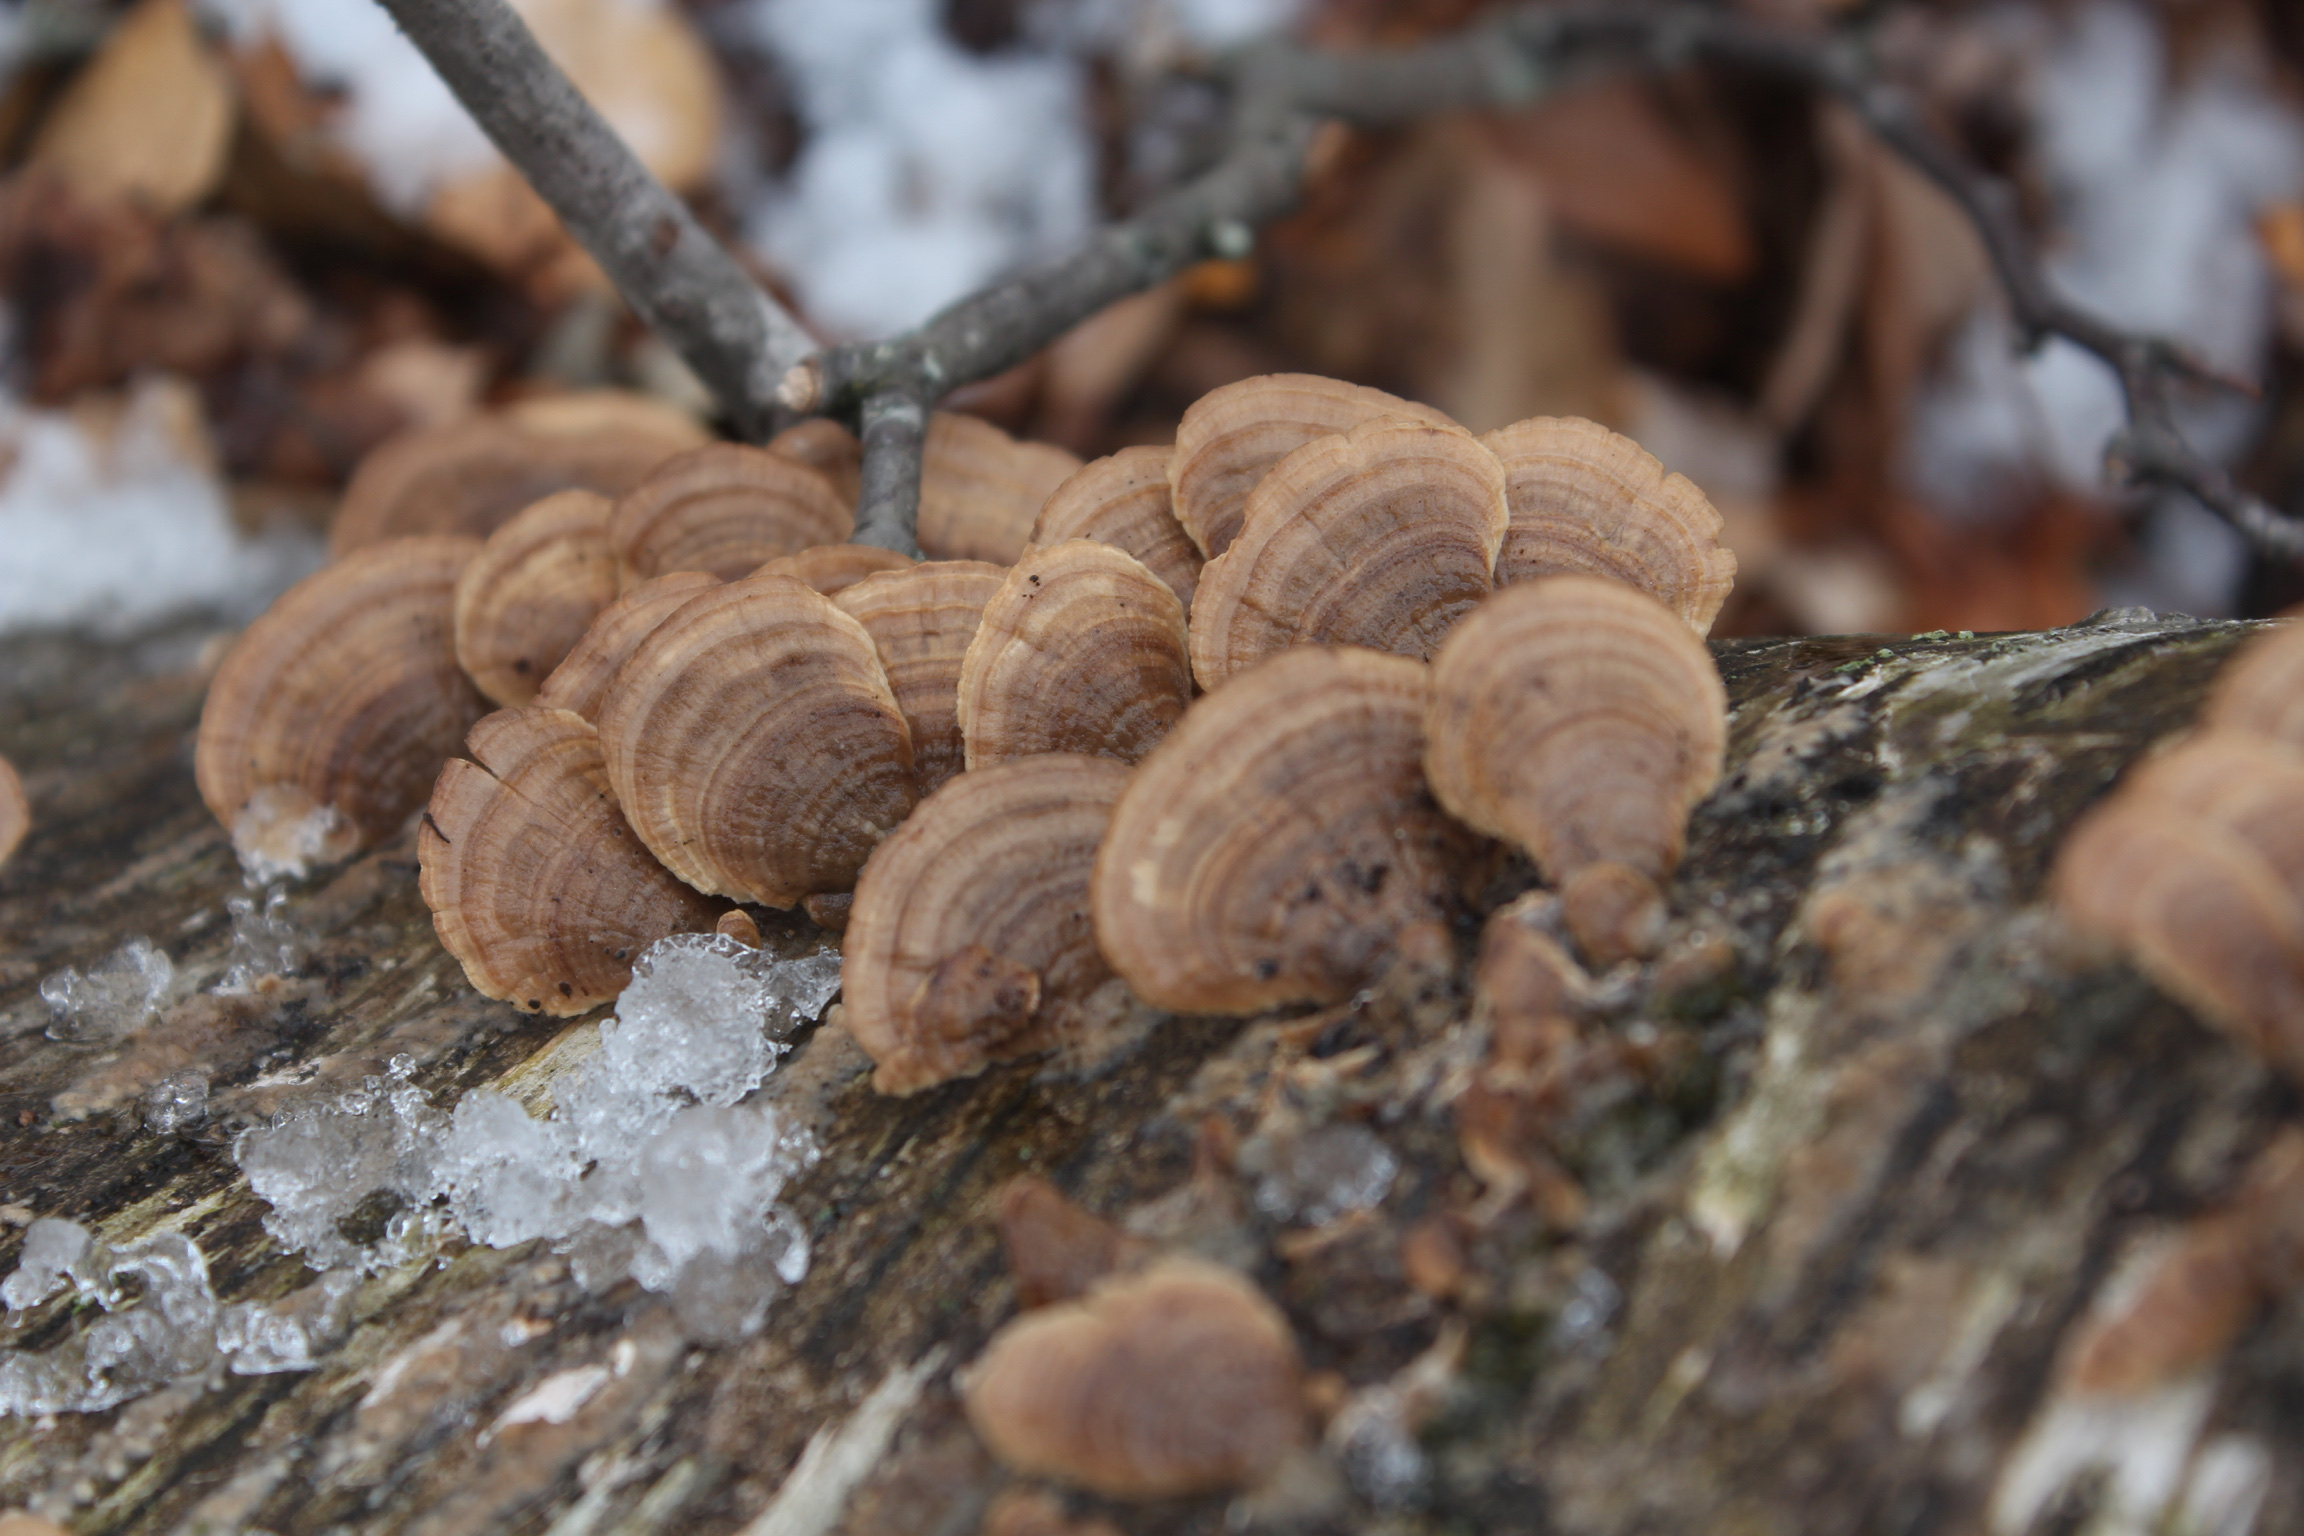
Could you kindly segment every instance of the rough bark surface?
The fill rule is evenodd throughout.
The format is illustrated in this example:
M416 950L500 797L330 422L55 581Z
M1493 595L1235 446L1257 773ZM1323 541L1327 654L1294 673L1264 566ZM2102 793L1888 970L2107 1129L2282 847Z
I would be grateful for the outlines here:
M1007 1483L960 1418L952 1376L1016 1308L990 1198L1013 1175L1044 1173L1093 1211L1241 1260L1288 1314L1335 1413L1323 1457L1253 1496L1138 1507L1071 1501L1130 1533L1238 1529L1584 1532L1946 1532L1988 1529L2044 1455L2060 1347L2130 1248L2216 1206L2296 1101L2257 1061L2068 936L2037 903L2061 831L2141 750L2190 722L2205 683L2251 626L2118 618L2044 635L1730 643L1717 648L1734 708L1728 778L1697 815L1673 900L1681 932L1664 965L1625 985L1613 1030L1658 1039L1672 1070L1578 1119L1559 1146L1591 1204L1573 1233L1488 1198L1463 1161L1449 1100L1483 1047L1460 996L1371 996L1359 1008L1255 1021L1170 1020L1100 1065L1023 1064L902 1102L875 1097L826 1027L770 1083L823 1115L825 1158L790 1197L815 1241L811 1271L744 1344L692 1344L666 1304L629 1284L591 1295L539 1244L499 1252L457 1240L360 1288L350 1335L312 1372L186 1380L104 1414L0 1420L0 1507L34 1507L85 1531L972 1531ZM233 1127L353 1085L404 1053L436 1105L489 1082L534 1100L597 1031L536 1021L475 996L433 938L407 837L299 890L287 912L316 942L295 975L248 1004L197 997L106 1049L47 1041L40 978L148 934L197 977L222 969L239 871L191 782L200 632L117 645L48 638L0 644L0 746L24 772L36 823L0 892L0 1273L13 1267L29 1215L71 1216L115 1243L169 1227L196 1239L225 1301L278 1299L312 1278L272 1243L229 1151ZM2270 1307L2203 1382L2113 1411L2095 1438L2115 1456L2194 1466L2192 1489L2120 1526L2120 1481L2084 1474L2039 1504L2037 1529L2220 1529L2213 1495L2230 1484L2262 1500L2255 1530L2304 1530L2304 1300ZM1315 1229L1256 1198L1311 1128L1361 1123L1400 1163L1380 1206ZM621 1369L567 1419L484 1433L507 1404L552 1373L616 1360ZM140 1092L188 1063L213 1077L210 1124L167 1138L141 1128ZM1464 1263L1440 1297L1411 1285L1406 1234L1446 1210ZM40 1349L79 1324L58 1301L17 1318L2 1343ZM1731 967L1672 967L1707 936L1727 942Z

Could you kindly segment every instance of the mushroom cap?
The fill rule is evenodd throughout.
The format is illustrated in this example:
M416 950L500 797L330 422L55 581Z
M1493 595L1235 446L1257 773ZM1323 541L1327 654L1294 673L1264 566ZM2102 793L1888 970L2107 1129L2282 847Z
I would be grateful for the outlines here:
M754 574L780 574L796 578L828 598L869 577L884 572L908 569L916 563L912 558L890 549L849 543L836 543L817 546L764 562Z
M844 542L853 528L853 511L826 477L796 458L743 444L713 443L667 458L617 501L608 533L626 584L679 570L703 571L727 582L741 578L767 561L814 545Z
M331 816L338 833L320 853L338 858L390 835L424 802L440 765L488 706L456 664L452 628L457 579L482 546L470 537L428 536L390 540L359 549L295 585L236 639L211 682L201 719L194 763L204 801L244 847L262 843L273 829Z
M874 1085L884 1093L905 1094L983 1070L990 1063L1053 1048L1089 1028L1090 999L1113 975L1097 947L1086 900L1096 851L1130 770L1106 759L1051 753L962 774L932 793L872 855L859 878L843 941L842 990L847 1026L878 1065Z
M1232 1272L1198 1259L1168 1256L1139 1272L1102 1281L1078 1301L1053 1304L1014 1320L1001 1329L966 1377L963 1392L968 1419L996 1457L1015 1471L1071 1482L1110 1498L1166 1498L1254 1485L1309 1438L1299 1353L1286 1319L1259 1290Z
M2304 758L2271 738L2224 731L2209 731L2141 764L2121 785L2119 795L2161 803L2233 832L2277 873L2299 900L2304 902Z
M614 497L633 487L661 460L708 440L701 427L651 401L605 393L528 403L517 409L399 434L370 451L351 476L332 527L330 545L334 557L388 537L438 533L484 537L518 511L554 491L578 487Z
M932 412L924 443L917 539L928 558L984 560L1003 565L1013 564L1027 546L1036 517L1049 495L1082 466L1077 456L1055 445L1018 441L988 421L953 413Z
M611 683L597 718L611 783L631 825L672 872L700 890L787 909L811 893L849 889L874 846L910 812L916 798L911 736L863 625L796 579L758 575L703 591L649 632Z
M1558 576L1501 589L1464 620L1433 661L1425 766L1434 793L1451 814L1477 830L1510 840L1531 855L1551 880L1566 882L1591 865L1613 862L1658 881L1678 863L1688 812L1717 782L1725 746L1725 689L1709 653L1684 622L1655 600L1623 584L1588 576Z
M1306 443L1275 465L1249 496L1238 536L1227 551L1204 566L1191 613L1192 666L1202 688L1212 690L1253 662L1294 643L1350 644L1428 659L1457 620L1490 592L1493 561L1506 524L1502 467L1478 441L1454 426L1380 419Z
M2060 848L2052 880L2058 906L2075 924L2120 942L2155 983L2295 1078L2304 1078L2304 909L2272 868L2237 834L2145 796L2117 795L2084 817Z
M845 505L853 509L860 498L862 442L841 423L826 417L813 417L802 421L769 439L766 450L791 457L814 468L832 484Z
M566 657L546 676L533 701L537 704L569 710L595 722L610 684L623 664L654 629L690 599L720 583L704 573L682 571L645 581L624 591L598 613Z
M1185 613L1171 588L1133 557L1112 545L1078 537L1025 552L991 596L959 672L957 709L969 769L1042 752L1075 752L1137 762L1169 732L1192 698Z
M1092 908L1099 942L1114 968L1146 1002L1177 1011L1244 1013L1293 1001L1342 1002L1388 967L1401 932L1446 916L1455 904L1455 875L1472 842L1429 798L1421 768L1427 668L1412 660L1354 648L1299 647L1282 653L1197 702L1140 766L1118 805L1094 874Z
M1046 547L1070 538L1091 538L1128 552L1168 584L1188 610L1205 560L1174 514L1168 475L1172 449L1138 445L1089 462L1058 486L1041 508L1029 540L1034 547Z
M479 992L528 1011L563 1016L582 1013L617 996L629 982L634 959L652 943L673 933L711 931L719 908L665 871L635 837L613 799L597 734L591 723L566 710L524 706L482 718L466 739L472 760L452 759L442 768L419 833L420 886L439 936Z
M602 609L616 597L618 582L615 560L606 535L611 502L591 491L567 490L543 497L494 531L458 580L455 604L455 648L460 665L485 695L502 706L530 703L546 677L565 659Z
M1275 465L1308 442L1384 417L1450 428L1456 425L1442 411L1374 389L1312 374L1272 374L1241 380L1205 394L1186 411L1178 428L1170 469L1174 514L1201 551L1211 558L1225 553L1241 529L1249 494Z
M868 577L839 592L834 605L859 621L871 636L892 691L910 727L915 769L923 794L963 770L964 747L955 702L963 664L988 599L999 589L1005 573L1002 567L979 561L931 561Z
M0 756L0 865L5 865L25 839L30 827L30 804L21 779L16 769L6 758Z
M1607 577L1637 588L1678 614L1698 636L1705 635L1732 589L1737 566L1734 554L1719 543L1723 519L1699 488L1681 474L1667 474L1660 462L1629 438L1581 417L1537 417L1492 431L1480 439L1504 466L1510 520L1494 570L1498 587L1546 575L1577 574Z
M2293 748L2304 748L2304 624L2285 622L2249 642L2218 674L2201 718L2204 726L2218 732L2242 732L2271 739Z

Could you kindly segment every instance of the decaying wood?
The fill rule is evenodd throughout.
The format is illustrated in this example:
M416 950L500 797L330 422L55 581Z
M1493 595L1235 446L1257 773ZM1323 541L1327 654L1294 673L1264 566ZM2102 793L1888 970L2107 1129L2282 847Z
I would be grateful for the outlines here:
M1187 1244L1243 1264L1288 1314L1329 1415L1323 1455L1241 1500L1069 1507L1135 1533L1213 1530L1946 1532L1991 1529L2042 1465L2067 1341L2133 1248L2220 1207L2296 1103L2259 1063L2063 932L2038 903L2057 837L2132 757L2192 719L2205 681L2251 626L2113 617L2038 636L1737 642L1717 647L1734 708L1727 778L1697 814L1672 898L1681 931L1611 1031L1654 1066L1625 1093L1578 1108L1553 1145L1589 1206L1572 1232L1497 1197L1466 1168L1450 1106L1481 1048L1462 997L1377 994L1358 1007L1243 1024L1176 1018L1104 1063L1014 1065L904 1101L875 1097L828 1028L779 1070L768 1091L823 1109L824 1160L791 1194L815 1244L810 1272L742 1345L687 1342L667 1304L625 1283L591 1296L538 1243L500 1252L455 1241L361 1286L349 1336L312 1372L185 1381L105 1414L0 1420L0 1507L32 1507L86 1531L969 1531L1011 1485L966 1428L952 1379L1017 1304L994 1224L1003 1183L1032 1172L1153 1245ZM228 1151L232 1128L355 1083L404 1053L436 1105L490 1082L531 1100L594 1036L476 998L430 934L407 836L290 897L310 955L269 995L193 999L111 1048L46 1041L39 979L148 934L194 976L221 968L238 872L189 772L200 634L184 630L130 646L42 638L0 645L0 744L25 772L35 830L0 878L0 1220L68 1215L115 1242L170 1228L195 1238L226 1301L279 1299L312 1277L273 1247ZM2193 1395L2132 1401L2090 1431L2112 1457L2187 1456L2262 1504L2256 1531L2304 1527L2304 1298L2284 1298L2255 1320ZM1400 1172L1379 1206L1315 1227L1285 1219L1302 1138L1344 1124L1380 1138ZM211 1123L170 1138L141 1129L134 1101L152 1080L195 1063L213 1078ZM617 1366L571 1415L486 1432L509 1404L557 1371ZM2039 1527L2070 1529L2117 1494L2101 1473L2043 1500ZM45 1348L80 1324L56 1301L21 1318L7 1344ZM0 1228L0 1271L13 1267L21 1233Z

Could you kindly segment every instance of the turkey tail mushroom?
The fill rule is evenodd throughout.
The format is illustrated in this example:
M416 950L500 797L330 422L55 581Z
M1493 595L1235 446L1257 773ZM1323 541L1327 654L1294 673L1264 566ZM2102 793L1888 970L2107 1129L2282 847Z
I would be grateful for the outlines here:
M765 446L768 451L790 457L816 470L830 482L846 507L853 509L859 500L861 484L862 444L844 425L825 417L813 417L800 422L773 437Z
M607 530L625 585L680 570L701 571L728 582L745 576L767 562L812 546L844 542L853 529L853 512L826 477L796 458L743 444L715 443L668 458L617 502Z
M1164 447L1131 447L1090 462L1062 483L1043 504L1030 536L1032 547L1049 547L1071 538L1091 538L1129 553L1169 585L1187 611L1192 603L1204 558L1174 514L1168 471L1173 451Z
M877 1064L874 1085L884 1093L907 1094L1081 1037L1093 1029L1097 1009L1112 1005L1111 970L1097 949L1086 897L1097 848L1129 772L1121 763L1074 755L1042 755L963 774L933 793L872 855L858 881L843 943L842 987L848 1027Z
M1651 953L1661 937L1664 908L1658 885L1680 859L1688 813L1718 779L1725 745L1725 690L1708 651L1681 620L1655 600L1619 582L1563 575L1536 580L1497 592L1461 623L1434 660L1424 765L1435 796L1460 821L1522 847L1562 889L1569 929L1596 964Z
M986 606L1007 573L1000 567L981 561L939 561L915 564L864 579L842 590L833 602L869 632L894 695L910 727L915 768L922 794L932 790L963 769L964 742L957 712L957 696L965 659Z
M1023 552L1043 503L1062 483L1082 467L1078 457L1055 445L1017 441L995 425L972 416L932 412L924 443L917 535L924 554L934 560L982 560L1011 566Z
M2304 624L2288 622L2249 642L2219 673L2202 716L2202 723L2210 731L2242 733L2265 738L2304 751Z
M837 543L817 546L764 562L753 574L791 576L827 597L834 597L869 576L911 568L916 562L899 552L868 545Z
M597 723L600 706L618 670L655 628L692 598L720 583L701 572L677 572L632 586L599 612L568 654L544 680L532 703L571 711Z
M552 494L526 508L492 533L458 580L455 603L455 645L458 662L484 694L500 705L517 706L531 702L547 676L562 662L618 591L616 563L606 534L611 503L591 491L571 490Z
M564 710L532 707L499 711L478 722L467 739L472 761L451 759L439 774L419 835L420 887L440 939L479 992L528 1011L561 1017L581 1013L616 997L630 981L633 960L652 943L673 933L712 931L720 906L675 879L636 839L612 796L597 733L584 718Z

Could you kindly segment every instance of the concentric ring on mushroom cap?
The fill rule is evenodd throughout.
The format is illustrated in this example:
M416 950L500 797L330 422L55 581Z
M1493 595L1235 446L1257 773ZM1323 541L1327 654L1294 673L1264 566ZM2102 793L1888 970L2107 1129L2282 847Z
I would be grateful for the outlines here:
M1440 803L1468 825L1521 846L1555 882L1605 860L1658 880L1678 862L1689 811L1718 780L1725 743L1725 690L1709 652L1678 617L1641 591L1601 578L1560 575L1500 589L1459 624L1433 662L1424 767Z
M2289 621L2252 640L2218 673L2202 715L2202 724L2211 730L2243 732L2276 741L2292 748L2304 748L2304 623Z
M1426 659L1458 620L1491 590L1490 572L1506 521L1502 470L1492 454L1459 428L1385 419L1306 443L1278 463L1249 496L1240 534L1228 551L1204 566L1190 616L1192 662L1200 687L1213 691L1239 670L1291 644L1350 644Z
M846 507L853 509L859 499L862 447L857 437L839 422L821 416L801 421L773 437L765 446L768 451L791 457L814 468L830 482Z
M1018 441L990 422L956 413L933 412L925 434L917 531L921 549L930 559L970 559L1012 565L1029 542L1032 526L1049 495L1082 466L1079 457L1055 445Z
M1002 567L979 561L937 561L872 576L842 590L834 605L858 620L870 634L893 693L910 727L915 770L921 791L926 794L963 769L964 747L957 711L957 694L963 663L985 607L1006 574Z
M1387 418L1453 428L1456 424L1439 410L1371 388L1313 374L1272 374L1240 380L1204 395L1185 412L1179 425L1170 467L1173 513L1200 550L1211 558L1225 553L1240 530L1249 494L1271 469L1291 453L1316 438L1343 432L1368 421Z
M1185 612L1170 587L1127 552L1102 542L1079 537L1026 552L990 597L958 675L957 712L969 770L1037 752L1077 752L1131 762L1139 760L1166 735L1192 699Z
M720 908L674 878L635 837L612 796L597 733L583 718L565 710L531 707L498 711L475 724L466 742L473 761L450 759L438 776L419 835L420 886L442 944L458 959L472 985L484 995L556 1017L577 1014L615 998L629 982L634 961L647 946L673 933L711 931Z
M1168 470L1173 451L1164 447L1129 447L1088 463L1062 483L1043 504L1029 538L1033 547L1047 547L1071 538L1092 538L1127 552L1167 583L1188 610L1205 560L1173 512Z
M763 563L754 574L782 574L801 581L826 597L832 597L870 576L909 568L916 563L912 558L893 550L847 542L812 547Z
M600 611L564 660L547 676L532 702L542 705L567 709L595 722L609 686L621 666L656 627L693 597L719 584L716 579L699 572L675 572L633 586Z
M700 890L788 908L812 893L847 890L875 845L909 813L917 796L909 732L868 634L856 620L792 577L753 576L708 590L683 605L647 636L611 682L598 719L610 780L632 826L670 870Z
M454 599L459 574L482 547L475 537L429 536L390 540L360 548L291 588L237 638L211 683L201 716L194 768L203 799L244 849L265 847L272 833L334 820L335 831L317 856L339 858L394 833L425 800L435 775L488 705L456 664L453 642Z
M1457 876L1477 841L1443 815L1426 790L1421 767L1428 670L1417 661L1354 648L1300 647L1282 653L1199 700L1138 768L1118 806L1093 876L1092 905L1099 943L1114 967L1145 1002L1180 1011L1239 1013L1296 1001L1337 1002L1350 996L1389 967L1401 932L1445 917L1455 905Z
M727 582L742 578L766 562L811 546L846 541L853 528L853 512L822 474L796 458L738 443L714 443L668 458L617 501L607 532L627 584L679 570L703 571Z
M547 676L560 664L618 592L617 566L606 535L611 503L592 491L572 490L551 494L526 508L492 533L459 579L454 610L457 660L481 691L500 704L514 706L530 703Z
M1097 947L1086 900L1097 847L1130 771L1121 763L1075 755L1049 753L959 775L932 794L874 852L858 880L843 944L843 1000L848 1027L878 1065L875 1087L899 1095L978 1072L990 1063L1054 1047L1092 1027L1092 997L1113 975Z
M1733 587L1737 560L1718 542L1723 520L1701 490L1681 474L1667 474L1660 463L1631 439L1583 418L1537 417L1492 431L1480 439L1505 467L1509 524L1494 568L1497 587L1548 575L1577 574L1607 577L1637 588L1676 612L1699 637L1705 635Z

